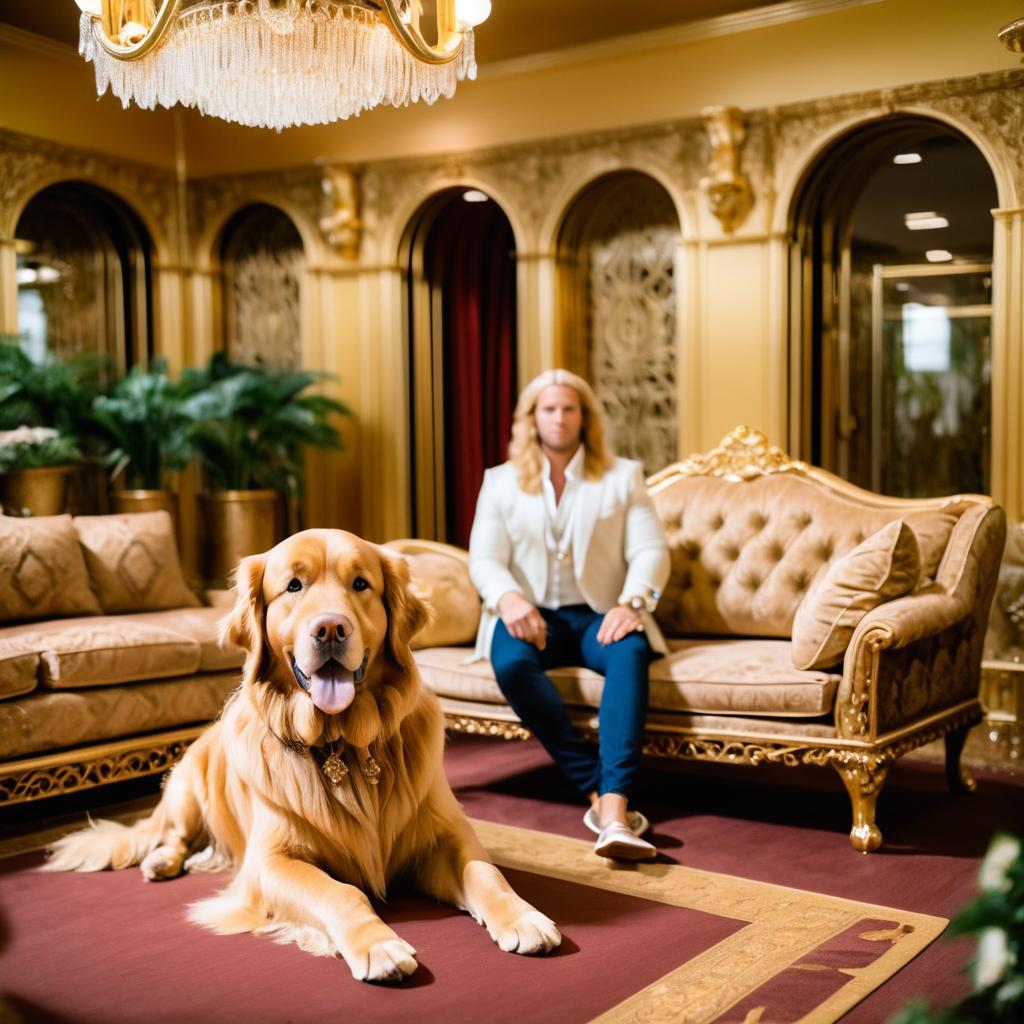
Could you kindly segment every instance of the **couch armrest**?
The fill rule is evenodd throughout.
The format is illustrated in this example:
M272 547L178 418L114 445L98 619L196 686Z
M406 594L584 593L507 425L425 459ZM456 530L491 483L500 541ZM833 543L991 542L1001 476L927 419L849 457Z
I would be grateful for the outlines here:
M977 697L980 685L980 666L983 642L1005 537L1005 516L998 506L981 504L962 515L952 534L935 585L879 606L862 619L846 652L842 682L837 691L835 713L837 731L841 736L868 740L953 705Z

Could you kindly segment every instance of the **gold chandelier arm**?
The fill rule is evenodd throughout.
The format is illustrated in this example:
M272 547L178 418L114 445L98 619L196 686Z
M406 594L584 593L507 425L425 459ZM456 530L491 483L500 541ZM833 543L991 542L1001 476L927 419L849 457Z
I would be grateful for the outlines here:
M390 29L397 39L410 54L424 63L435 65L448 64L459 57L463 47L464 33L458 30L455 15L455 0L438 0L437 13L438 43L435 47L425 41L419 30L403 22L396 0L377 0Z
M151 25L147 27L146 35L138 42L124 45L109 37L107 26L113 24L111 13L114 0L103 0L103 13L99 19L93 14L92 21L101 21L101 30L97 34L100 45L111 56L120 60L131 61L141 58L158 46L163 40L172 21L180 8L182 0L164 0Z

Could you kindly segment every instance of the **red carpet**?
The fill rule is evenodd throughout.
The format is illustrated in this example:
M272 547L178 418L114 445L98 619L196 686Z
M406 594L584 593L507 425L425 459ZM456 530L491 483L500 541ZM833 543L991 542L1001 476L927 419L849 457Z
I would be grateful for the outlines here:
M541 960L503 955L469 918L410 894L394 896L381 914L420 951L421 970L401 989L373 987L352 982L344 965L251 936L214 936L183 920L184 904L221 885L221 878L199 875L160 885L145 885L134 871L96 875L38 875L27 871L35 854L0 862L0 988L23 1021L90 1022L319 1021L393 1021L404 1012L426 1021L589 1021L687 961L736 935L743 921L523 872L509 872L519 890L557 920L567 938L557 955ZM1021 789L1004 778L982 779L976 796L961 799L945 793L940 772L924 766L895 767L881 798L879 818L887 846L867 857L848 846L848 805L837 778L824 771L712 768L686 765L663 770L655 764L646 770L636 802L652 819L660 861L949 918L972 895L979 859L996 826L1024 831ZM581 808L535 744L456 738L448 749L448 774L472 817L584 839ZM959 972L970 947L939 939L843 1019L878 1023L913 994L948 1003L966 989ZM863 933L892 922L861 920L855 929L814 950L813 962L779 974L751 996L758 1005L823 998L841 981L829 966L856 966L859 957L875 956ZM743 1021L743 1002L722 1020Z

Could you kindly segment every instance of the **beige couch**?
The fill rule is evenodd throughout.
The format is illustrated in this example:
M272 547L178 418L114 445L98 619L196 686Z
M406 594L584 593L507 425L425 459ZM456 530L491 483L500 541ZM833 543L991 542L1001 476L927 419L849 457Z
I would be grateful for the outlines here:
M955 789L973 787L958 763L967 731L983 717L978 697L982 646L1005 536L1004 512L988 498L974 495L915 501L886 498L854 487L827 472L793 461L755 432L739 428L710 453L670 467L649 479L649 490L665 525L672 553L672 575L656 614L673 653L652 663L646 754L748 765L765 763L831 765L840 773L853 807L852 845L866 853L881 845L874 807L889 766L906 751L945 736L948 780ZM467 663L480 608L466 571L466 552L448 546L408 540L391 543L410 559L414 582L433 599L438 618L418 640L416 656L424 680L439 696L453 730L513 738L528 735L502 697L487 661ZM594 736L602 678L580 667L551 672L581 729Z
M225 609L203 606L185 584L178 559L171 520L166 511L130 515L20 519L0 516L0 805L27 801L165 770L218 712L238 679L241 653L220 650L216 626Z

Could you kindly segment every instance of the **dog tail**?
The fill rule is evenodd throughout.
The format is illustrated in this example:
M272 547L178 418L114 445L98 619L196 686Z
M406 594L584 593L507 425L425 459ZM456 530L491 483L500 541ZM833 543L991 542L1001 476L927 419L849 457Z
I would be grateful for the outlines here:
M142 819L129 826L108 820L89 820L89 825L56 841L48 847L48 858L41 871L72 871L89 872L109 869L123 869L139 863L157 844L165 825L163 808L158 807L150 817Z

